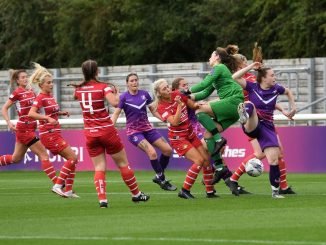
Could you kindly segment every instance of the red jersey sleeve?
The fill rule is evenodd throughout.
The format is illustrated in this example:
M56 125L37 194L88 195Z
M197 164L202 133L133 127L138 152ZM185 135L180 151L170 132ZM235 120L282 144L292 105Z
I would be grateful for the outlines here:
M42 98L39 94L35 99L33 103L33 107L37 107L35 108L39 109L43 107L42 102Z

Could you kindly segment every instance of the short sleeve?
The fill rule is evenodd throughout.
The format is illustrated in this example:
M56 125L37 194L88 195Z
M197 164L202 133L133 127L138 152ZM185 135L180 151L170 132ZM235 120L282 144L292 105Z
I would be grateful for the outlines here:
M285 93L285 89L282 85L278 84L274 85L276 86L276 90L277 90L280 95L281 93L281 95Z
M42 97L41 96L37 96L33 102L32 106L38 108L38 109L42 108L43 104L42 106Z

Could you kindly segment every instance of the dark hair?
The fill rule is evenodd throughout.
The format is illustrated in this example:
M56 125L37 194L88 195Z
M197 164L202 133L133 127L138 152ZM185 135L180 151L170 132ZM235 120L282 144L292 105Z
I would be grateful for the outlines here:
M93 60L90 60L90 59L83 62L81 68L82 66L82 70L84 77L84 82L87 82L91 80L97 80L96 76L97 74L98 69L97 62Z
M98 82L101 82L97 79L96 74L97 76L98 67L97 62L94 60L89 59L89 60L84 61L81 66L84 77L84 81L80 84L69 84L66 86L72 86L76 88L81 87L87 84L88 81L94 80ZM107 84L115 89L115 85L109 82L106 82Z
M184 78L180 77L176 78L175 78L172 83L172 91L177 90L179 87L180 81L184 80Z
M19 79L19 75L22 73L27 73L26 70L22 69L16 70L11 70L13 69L9 70L10 78L10 87L13 87L14 86L14 82L16 82L16 85L18 85L17 80Z
M257 71L257 77L256 79L258 83L261 83L262 82L262 78L265 77L266 77L266 75L269 69L270 70L272 69L268 67L263 67L265 68L259 68Z
M215 52L218 54L221 60L221 63L225 64L229 70L233 73L237 70L238 64L237 60L232 56L237 53L238 53L239 49L237 45L229 45L225 48L218 47Z
M138 75L135 73L129 73L126 78L126 82L128 82L129 78L132 76L136 76L137 78L138 79L139 79Z

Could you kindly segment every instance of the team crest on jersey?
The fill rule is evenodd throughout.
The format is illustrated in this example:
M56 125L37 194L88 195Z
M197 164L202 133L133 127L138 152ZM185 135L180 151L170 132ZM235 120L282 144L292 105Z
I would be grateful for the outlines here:
M132 141L137 142L138 141L138 137L137 136L133 136Z
M142 100L146 100L146 99L145 95L142 95L141 98Z

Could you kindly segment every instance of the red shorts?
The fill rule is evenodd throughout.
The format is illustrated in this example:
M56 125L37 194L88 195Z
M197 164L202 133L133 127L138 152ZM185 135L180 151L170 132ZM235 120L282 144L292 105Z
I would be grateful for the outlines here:
M200 140L197 136L195 136L191 138L170 139L170 143L171 145L175 150L178 154L179 156L183 156L193 147L197 148L201 146L202 146L202 142Z
M37 138L37 136L35 132L36 131L23 131L17 130L15 134L16 134L16 142L23 143L21 144L28 145L33 139Z
M95 157L101 154L106 152L108 154L114 154L120 152L124 147L118 134L117 130L113 127L106 131L104 135L92 137L93 136L86 136L86 147L90 157Z
M40 135L40 138L41 142L45 147L47 149L54 155L56 155L58 154L67 147L70 145L64 140L60 133L54 132L50 132L52 133L47 133Z

